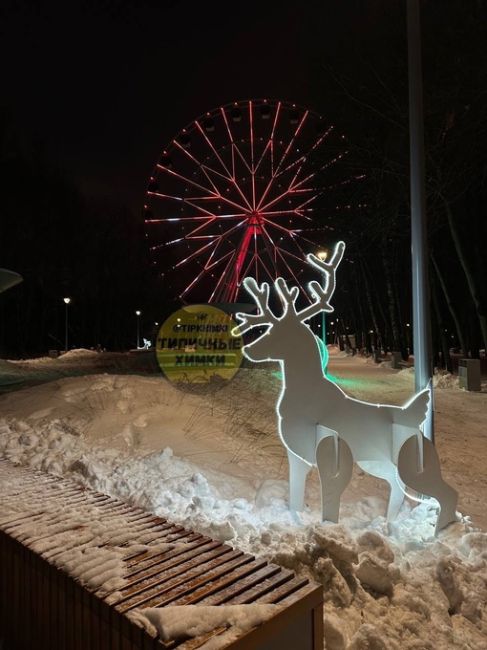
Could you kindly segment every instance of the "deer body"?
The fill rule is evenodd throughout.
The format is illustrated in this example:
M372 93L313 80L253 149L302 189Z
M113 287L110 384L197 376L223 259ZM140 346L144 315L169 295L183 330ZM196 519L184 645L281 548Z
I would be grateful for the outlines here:
M311 282L309 288L316 302L298 312L295 303L299 292L296 287L289 288L281 277L274 284L283 305L283 313L279 318L268 308L270 286L265 283L259 287L253 278L246 278L243 283L260 308L258 314L236 314L243 323L237 327L240 334L256 326L267 326L267 331L242 349L246 357L254 362L277 361L281 364L283 383L277 406L279 435L288 452L290 471L290 507L295 510L303 509L306 474L312 465L318 465L322 490L323 519L337 520L341 493L350 479L353 461L357 462L365 471L388 482L391 489L388 508L388 518L394 517L403 501L402 487L397 479L397 466L399 453L405 442L415 435L422 442L420 427L426 417L431 393L428 388L416 395L403 407L368 403L350 397L324 375L318 341L306 323L308 319L322 311L333 312L329 302L334 290L336 269L342 258L345 245L339 241L329 264L309 254L308 261L326 274L323 288L318 282ZM443 513L443 521L451 521L454 514L451 504L456 501L451 495L451 489L442 480L436 463L435 485L446 486L436 491L441 495L449 491L448 512ZM409 458L416 448L409 445L408 450L402 454L403 459ZM428 448L428 458L437 458L433 445ZM419 456L416 467L422 464Z

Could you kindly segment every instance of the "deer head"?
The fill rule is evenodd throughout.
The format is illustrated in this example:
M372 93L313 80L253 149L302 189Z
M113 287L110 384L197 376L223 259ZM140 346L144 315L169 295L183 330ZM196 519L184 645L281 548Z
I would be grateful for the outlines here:
M298 287L289 287L283 278L276 279L274 285L283 307L282 315L276 316L269 307L270 287L268 283L264 283L259 286L254 278L245 278L243 284L256 303L259 311L255 314L236 313L236 318L241 322L233 331L234 335L240 336L256 327L266 327L265 331L256 339L242 348L245 354L251 361L283 360L289 348L289 342L298 340L303 334L303 328L312 336L310 329L305 325L305 321L322 312L333 312L330 302L335 289L336 279L336 270L342 259L345 248L345 243L341 241L336 244L331 259L328 263L311 254L307 255L307 261L324 275L324 282L322 286L316 279L307 285L314 301L303 310L297 311L296 303L299 293Z

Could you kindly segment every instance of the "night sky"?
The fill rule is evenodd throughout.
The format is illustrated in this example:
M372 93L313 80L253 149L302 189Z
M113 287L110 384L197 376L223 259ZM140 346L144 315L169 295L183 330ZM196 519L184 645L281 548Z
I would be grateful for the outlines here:
M331 1L297 3L253 2L190 2L143 0L87 0L83 2L2 2L0 51L4 65L1 104L9 110L18 128L38 139L47 152L87 193L118 197L136 211L140 209L148 176L163 146L192 119L210 109L233 100L260 97L291 100L327 113L326 101L316 79L319 66L328 51L338 52L341 58L357 56L354 46L381 12L373 3Z

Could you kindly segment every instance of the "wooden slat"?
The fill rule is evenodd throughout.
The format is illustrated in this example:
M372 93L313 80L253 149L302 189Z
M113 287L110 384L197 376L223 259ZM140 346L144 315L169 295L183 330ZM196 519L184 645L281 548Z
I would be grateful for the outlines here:
M16 467L0 458L0 476L7 476L12 486L2 498L20 496L31 512L14 514L0 526L0 596L10 610L6 613L0 612L0 629L10 636L18 631L20 647L41 650L197 650L211 638L226 632L224 626L197 638L178 642L153 639L125 615L136 608L194 604L213 605L256 603L277 603L304 620L313 621L314 639L313 650L322 650L322 606L317 594L322 593L305 578L297 578L291 571L259 559L118 500L78 485L72 481ZM111 592L87 590L51 563L61 561L63 552L90 547L89 518L95 516L112 526L114 537L101 541L100 546L108 549L113 545L126 550L124 586ZM287 623L286 617L278 617L280 623L268 622L243 637L269 639L260 643L259 650L274 648L272 640ZM62 508L76 509L85 523L64 525L50 517ZM238 650L253 647L232 642ZM275 630L260 636L260 628ZM31 547L46 549L36 554ZM165 544L174 544L173 548L159 548ZM79 539L71 534L79 530ZM140 546L131 551L131 543Z

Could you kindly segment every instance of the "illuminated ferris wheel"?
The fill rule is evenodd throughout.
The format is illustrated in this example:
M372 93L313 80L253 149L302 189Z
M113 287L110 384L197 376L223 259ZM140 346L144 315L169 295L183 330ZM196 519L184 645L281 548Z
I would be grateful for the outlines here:
M184 301L237 302L242 279L249 274L259 281L283 277L302 286L306 253L316 250L327 237L327 226L314 224L313 214L318 196L332 192L344 182L332 172L345 153L343 138L315 112L281 101L250 100L236 102L215 109L196 119L180 132L163 152L150 179L144 208L146 229L154 264L158 265L172 291Z

